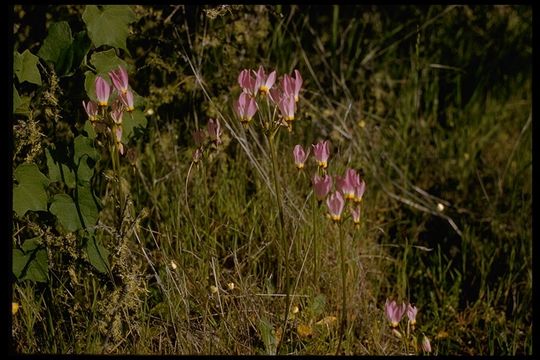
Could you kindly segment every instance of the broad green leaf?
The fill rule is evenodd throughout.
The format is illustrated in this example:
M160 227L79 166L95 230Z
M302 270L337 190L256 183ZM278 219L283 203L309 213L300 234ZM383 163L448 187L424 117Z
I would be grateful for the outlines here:
M21 247L25 254L33 251L40 247L42 243L42 240L40 236L29 239L26 239L23 243Z
M73 50L71 46L73 41L71 30L69 24L65 21L59 21L51 24L48 30L48 34L43 43L38 53L41 58L54 64L56 72L60 75L66 74L71 68L73 60Z
M49 266L47 253L45 249L40 249L33 252L25 270L25 273L22 279L25 280L29 280L37 282L47 282L48 278L48 270Z
M40 282L46 282L48 278L48 259L46 250L41 247L41 237L36 237L34 238L25 240L22 245L22 249L13 249L13 264L12 271L17 278L23 280L27 279L28 280Z
M53 182L59 181L64 183L70 188L75 188L75 175L72 169L65 163L67 159L61 159L65 162L62 162L59 158L59 151L55 151L50 149L46 149L46 154L48 170L48 176L50 181Z
M58 221L62 228L69 232L74 232L82 228L80 217L75 203L69 195L65 194L57 194L52 198L52 202L50 206L49 211L57 217Z
M19 107L21 103L21 99L16 88L13 85L13 111L15 114L15 110Z
M99 213L95 198L94 198L90 184L91 183L87 183L83 185L78 185L77 189L76 200L78 204L81 215L82 215L83 225L89 232L93 232L93 228L96 224L98 219Z
M96 47L107 45L123 49L129 52L126 46L126 40L129 33L129 24L137 20L136 16L131 7L124 5L105 5L100 8L95 5L87 5L82 17L87 27L89 36Z
M18 165L18 167L14 172L14 178L18 181L18 185L14 185L13 190L13 209L19 217L23 217L28 210L35 211L47 211L47 195L45 190L49 183L49 181L46 176L39 171L37 165L29 163Z
M12 254L12 262L13 260L12 267L12 271L16 278L21 278L22 274L22 273L30 258L30 255L27 255L22 251L18 249L13 249Z
M30 97L26 96L20 96L14 85L13 87L13 113L28 116L29 112Z
M20 59L15 61L20 61L20 65L17 65L18 69L14 69L15 74L17 77L20 83L26 81L37 85L41 85L41 76L37 67L37 65L39 58L31 53L29 50L25 50L20 56L17 52L15 55L15 59L19 55Z
M96 138L96 133L91 121L90 120L86 120L83 130L85 131L88 137L88 138L92 139L92 140Z
M90 49L91 45L91 42L87 35L86 31L81 31L75 34L74 39L72 43L73 57L73 67L79 67L82 61Z
M95 82L96 74L95 74L91 71L86 71L85 74L85 82L84 84L87 95L90 99L91 100L97 102L97 99L95 91Z
M101 243L96 240L94 236L93 236L87 240L86 249L87 254L89 262L99 271L103 273L108 272L109 268L109 262L108 257L110 253Z
M77 168L77 182L80 184L84 184L90 181L92 177L94 174L94 168L89 165L89 161L92 161L87 157L82 157L78 163Z
M112 70L116 70L120 66L124 67L130 73L131 67L126 62L118 57L114 49L110 49L105 51L99 52L92 54L90 59L90 63L95 67L97 74L103 77L107 82L111 83L108 73Z
M79 159L85 155L95 160L99 159L99 154L93 145L93 141L90 139L82 135L78 135L74 140L74 158L77 163Z
M135 128L139 127L141 128L145 128L147 124L147 120L142 111L137 109L130 113L126 112L125 114L124 112L122 124L123 129L122 134L122 142L127 144L129 139L135 134Z

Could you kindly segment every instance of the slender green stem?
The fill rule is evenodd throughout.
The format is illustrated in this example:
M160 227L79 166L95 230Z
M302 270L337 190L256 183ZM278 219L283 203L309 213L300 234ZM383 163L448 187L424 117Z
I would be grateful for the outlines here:
M343 234L342 225L338 223L339 229L339 241L341 264L342 290L342 312L340 328L338 345L336 350L336 354L338 356L344 334L344 329L345 327L347 310L346 307L346 272L345 255L343 245Z
M275 133L273 133L268 137L272 161L272 170L274 182L275 193L279 216L279 230L281 242L281 246L285 254L285 277L284 282L286 294L286 303L282 336L277 347L276 352L278 355L282 342L286 335L287 324L289 312L290 302L289 273L289 253L285 237L284 236L284 226L285 228L283 209L280 189L278 181L277 164L277 155L274 143L274 139Z
M313 204L312 217L313 243L314 255L313 259L314 271L314 280L315 288L318 289L319 273L319 268L318 264L319 260L319 243L317 235L318 235L317 227L318 203L315 193L313 191Z
M202 165L202 169L204 180L204 188L205 208L204 227L210 234L209 227L209 214L211 214L210 207L208 181L208 168L207 164L203 162ZM217 257L217 240L215 235L211 235L212 239L212 247L213 245L211 257Z

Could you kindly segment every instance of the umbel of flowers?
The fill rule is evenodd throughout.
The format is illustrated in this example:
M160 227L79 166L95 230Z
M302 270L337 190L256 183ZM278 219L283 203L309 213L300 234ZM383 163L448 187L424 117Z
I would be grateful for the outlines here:
M293 75L285 74L277 80L277 74L275 70L267 74L261 65L257 71L248 69L242 70L238 77L238 83L243 90L238 99L234 104L234 109L242 124L247 127L251 124L252 120L258 111L263 111L264 104L270 108L269 116L263 121L260 122L266 130L271 130L280 126L285 126L291 131L299 99L299 95L303 82L303 80L298 70L294 70ZM277 118L273 115L278 114Z
M312 178L312 183L315 196L319 202L325 201L328 208L328 214L329 218L336 222L342 222L346 203L349 202L349 212L355 225L360 225L360 206L366 186L365 182L355 170L351 168L347 168L343 176L336 175L333 177L327 172L330 153L330 148L328 140L324 140L312 145L314 158L317 164L318 169ZM310 153L310 149L306 152L301 145L296 145L293 151L293 155L296 167L301 170L303 169ZM332 192L333 185L336 189Z
M124 146L122 142L122 121L125 112L132 112L134 109L134 97L129 85L127 70L120 66L117 69L111 70L108 74L113 85L112 90L110 84L101 76L97 75L94 83L97 102L91 100L82 102L83 107L95 129L109 134L113 144L120 154L125 154Z

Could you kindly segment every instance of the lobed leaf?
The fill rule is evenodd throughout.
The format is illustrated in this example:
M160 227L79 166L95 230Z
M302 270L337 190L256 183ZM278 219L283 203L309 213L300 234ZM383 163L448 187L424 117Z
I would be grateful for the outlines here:
M39 170L36 164L26 163L18 166L14 173L14 177L19 183L13 187L13 209L17 214L20 217L24 216L27 211L47 211L47 194L45 190L49 183L49 179L43 174Z
M124 5L107 5L100 7L93 5L87 5L82 17L87 27L89 36L96 47L107 45L123 49L129 52L126 46L126 40L129 33L129 24L137 20L136 16L130 6Z
M32 83L38 85L42 84L41 80L41 76L37 67L37 65L39 58L32 54L27 48L21 55L17 52L14 53L14 72L18 79L20 83L27 81L27 82Z

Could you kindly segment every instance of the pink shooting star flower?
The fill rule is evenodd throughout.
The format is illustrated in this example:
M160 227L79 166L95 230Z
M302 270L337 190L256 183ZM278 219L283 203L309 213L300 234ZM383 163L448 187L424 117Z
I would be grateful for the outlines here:
M397 327L407 308L405 304L398 305L395 301L389 302L387 298L385 305L385 309L387 317L391 324L392 329Z
M108 101L110 94L110 86L101 76L97 76L95 80L95 88L96 96L98 100L98 105L101 106L106 106L108 105Z
M326 202L329 209L330 216L333 221L338 222L341 220L341 215L343 211L345 203L345 201L340 191L336 191L336 192L332 194L327 198Z
M358 184L359 185L355 186L354 197L354 202L357 203L361 202L365 191L366 185L365 181L362 179L360 179Z
M354 199L355 195L355 187L359 180L358 175L354 169L348 168L345 173L345 176L341 177L337 176L336 181L338 189L344 194L345 198L350 200Z
M115 126L114 129L115 139L115 143L117 144L120 154L123 155L124 153L124 147L121 141L122 139L122 127L120 126Z
M245 69L240 72L238 79L238 84L242 87L243 91L253 96L255 96L255 80L251 75L251 71L246 69Z
M361 210L359 206L355 206L351 208L351 213L353 221L355 225L359 225L360 224L360 220Z
M308 149L307 153L306 153L301 145L296 145L293 150L293 154L295 163L297 168L299 169L303 169L304 168L304 164L308 157L310 152L310 149Z
M328 165L327 163L329 156L330 153L329 148L329 144L328 140L323 141L325 142L320 142L316 144L312 145L314 150L314 156L317 162L319 167L326 169Z
M432 350L429 338L424 335L422 340L421 347L422 345L422 350L426 353L431 353Z
M285 121L290 122L294 120L294 116L296 105L293 97L291 96L283 96L278 103L278 106L281 113Z
M284 96L284 94L282 90L279 88L275 87L269 90L269 97L271 101L275 104L279 106L279 104L282 100Z
M88 116L90 121L97 121L98 119L98 107L96 103L92 101L88 101L86 104L84 100L82 103L85 110Z
M124 94L127 93L128 89L128 76L127 72L123 67L119 66L118 69L109 71L109 74L114 86L120 94Z
M262 66L261 65L256 73L254 91L255 95L259 91L264 94L268 94L270 90L274 84L276 79L276 70L273 71L267 76Z
M312 178L312 182L314 190L314 192L317 198L317 200L321 201L324 200L330 191L332 186L332 177L326 174L322 177L316 175Z
M121 94L119 98L120 98L126 109L126 111L130 112L134 111L134 97L132 92L128 90L126 92Z
M288 75L284 75L283 80L283 89L285 93L289 95L294 97L296 103L299 99L299 92L300 92L303 81L299 71L295 69L294 71L295 75L294 79L293 77Z
M115 124L120 125L122 124L123 114L123 110L121 106L116 106L110 113L110 115L112 119Z
M255 114L257 110L257 105L254 98L246 93L242 93L239 98L235 105L235 110L240 118L240 121L246 126Z
M414 327L414 326L416 323L416 317L418 310L415 306L413 306L410 304L407 305L406 314L407 316L411 325Z
M208 136L209 134L210 139L216 143L216 144L220 144L221 142L220 135L221 137L221 128L220 124L218 120L209 119L207 126Z

